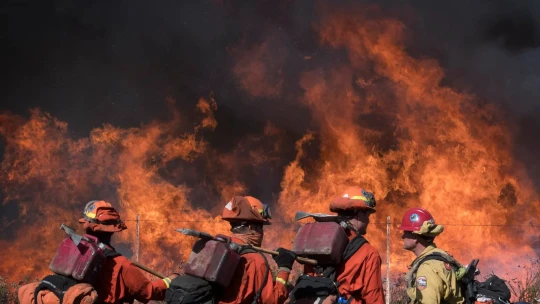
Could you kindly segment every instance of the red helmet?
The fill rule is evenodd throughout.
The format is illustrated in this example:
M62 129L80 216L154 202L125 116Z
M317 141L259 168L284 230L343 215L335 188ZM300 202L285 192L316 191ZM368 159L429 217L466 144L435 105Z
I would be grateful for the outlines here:
M346 189L343 195L339 197L334 198L330 204L330 211L337 213L347 211L368 210L374 213L375 211L376 202L373 193L366 191L359 187L354 186Z
M102 200L94 200L87 203L83 212L83 218L79 219L79 223L82 224L84 229L90 228L92 231L115 232L119 232L128 228L122 220L121 220L120 216L110 203Z
M430 221L434 224L434 219L432 215L426 210L422 208L417 207L408 209L403 217L401 225L398 229L401 230L414 232L419 231L425 221Z
M271 219L270 209L269 209L268 205L263 204L260 200L250 196L235 196L225 207L222 214L222 219L229 221L241 221L256 222L261 223L264 225L270 225L269 219Z

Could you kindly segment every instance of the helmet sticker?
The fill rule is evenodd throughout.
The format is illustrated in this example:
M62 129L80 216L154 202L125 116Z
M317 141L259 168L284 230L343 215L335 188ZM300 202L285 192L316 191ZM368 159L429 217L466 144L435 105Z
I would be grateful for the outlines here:
M418 222L419 220L419 215L417 213L413 213L410 217L410 221L413 222Z

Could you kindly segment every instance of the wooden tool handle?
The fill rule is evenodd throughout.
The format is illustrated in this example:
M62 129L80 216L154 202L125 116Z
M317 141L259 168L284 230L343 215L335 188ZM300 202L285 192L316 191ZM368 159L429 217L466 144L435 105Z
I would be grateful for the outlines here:
M167 277L163 275L158 272L151 269L134 261L131 261L135 266L161 279L163 279Z
M296 260L300 262L305 264L316 265L318 264L317 260L301 257L297 257Z
M296 257L296 260L302 263L307 264L313 265L317 265L318 263L316 260L302 257ZM273 255L278 255L280 254L276 251L271 250L259 247L253 246L252 246L255 250L259 251Z

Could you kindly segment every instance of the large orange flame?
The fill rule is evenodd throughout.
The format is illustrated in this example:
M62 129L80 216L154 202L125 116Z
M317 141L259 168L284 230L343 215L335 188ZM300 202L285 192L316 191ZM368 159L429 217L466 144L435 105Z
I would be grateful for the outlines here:
M323 212L327 211L328 201L349 185L360 185L375 192L381 201L374 226L367 237L383 252L385 247L385 218L390 215L395 223L401 221L401 216L408 207L421 206L430 210L438 222L447 226L444 234L437 239L437 243L465 263L478 256L488 270L515 270L520 262L536 255L526 236L532 237L534 229L522 225L537 225L538 197L522 167L512 159L510 136L496 110L479 102L474 96L459 93L440 84L445 74L436 61L429 59L417 59L408 55L403 44L404 25L395 20L372 17L380 14L375 8L338 11L326 6L322 11L322 22L318 27L322 45L346 51L349 62L329 68L314 68L303 73L300 83L305 92L302 100L309 106L320 128L319 136L321 159L315 168L303 165L306 147L315 138L310 133L297 143L298 155L296 160L288 166L283 180L280 204L289 216L296 208ZM395 225L391 240L393 259L397 266L396 270L405 271L405 265L414 258L401 249L400 234ZM523 257L519 262L509 249Z
M436 240L439 246L448 250L464 263L477 256L487 270L514 271L519 263L537 255L529 240L535 232L529 225L537 225L539 199L522 165L512 157L512 139L502 115L496 108L441 84L445 72L434 59L412 57L406 50L403 24L396 20L384 18L376 8L340 9L325 6L321 11L321 22L316 25L322 49L335 55L335 63L320 65L312 58L298 81L302 93L296 99L311 111L315 127L296 141L296 157L285 166L280 193L276 194L275 225L268 227L264 242L267 247L290 246L297 227L291 223L296 210L328 212L328 201L350 185L358 185L375 192L379 203L367 236L385 260L386 216L392 219L391 249L394 271L403 271L413 257L402 249L396 225L407 208L417 206L426 207L447 230ZM43 276L59 242L64 237L58 228L62 222L75 226L83 206L91 199L105 199L117 204L130 229L118 234L115 240L119 249L129 256L133 255L135 240L135 217L140 214L141 262L164 272L172 271L189 253L193 240L175 233L172 228L187 227L213 233L227 233L228 226L218 218L222 207L234 194L247 194L251 180L239 170L248 166L257 168L264 164L282 168L284 129L269 122L261 135L244 138L230 154L219 154L202 136L219 126L214 114L218 104L211 98L201 98L196 105L201 121L186 131L183 114L176 111L171 99L171 121L156 121L137 127L122 129L108 124L93 130L87 138L73 139L67 124L40 110L32 110L28 119L8 114L0 115L0 130L5 142L0 183L3 188L3 210L19 216L15 219L2 213L0 248L1 273L17 279L25 275ZM233 51L238 61L232 72L250 96L275 97L285 93L280 70L268 77L270 54L267 42L246 48L248 52ZM194 192L207 196L212 205L189 200L188 196ZM191 186L186 180L195 175L204 176L204 182Z

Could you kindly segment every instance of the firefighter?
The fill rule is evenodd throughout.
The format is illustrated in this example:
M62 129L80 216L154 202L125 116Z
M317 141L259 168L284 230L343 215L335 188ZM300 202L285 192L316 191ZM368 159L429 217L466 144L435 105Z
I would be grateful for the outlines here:
M21 304L57 304L85 303L83 304L103 303L112 304L131 303L135 300L144 303L154 300L164 300L166 290L170 282L176 275L161 280L149 281L138 268L131 263L127 258L115 252L111 244L111 238L114 233L127 229L119 214L110 203L103 201L90 201L85 207L82 218L78 220L86 234L92 235L98 238L100 242L106 245L105 254L107 258L103 264L95 284L91 286L87 284L80 283L70 287L58 296L51 290L38 290L39 283L28 284L19 289L19 299ZM66 286L66 282L71 279L58 275L46 276L47 281L54 281L56 286ZM34 292L38 291L36 297L37 303L34 302Z
M296 257L293 252L282 248L278 248L279 255L273 257L279 269L274 283L267 259L263 254L253 251L241 252L241 259L232 281L220 299L220 304L233 303L239 304L244 303L248 304L257 303L280 304L285 302L287 298L287 283L291 269ZM256 198L249 196L235 196L225 207L222 214L222 219L228 221L231 226L231 240L236 243L246 245L261 246L264 235L264 226L270 224L269 220L271 216L269 208Z
M370 243L365 243L347 260L338 266L336 280L338 283L338 289L341 296L349 301L347 303L385 304L384 298L381 274L381 259L377 250ZM370 215L376 212L375 208L376 202L373 194L358 187L348 187L341 196L332 200L330 206L330 211L336 213L342 218L346 219L347 233L351 242L356 238L362 238L367 232Z
M442 233L445 227L435 224L433 216L426 210L422 208L410 208L404 215L399 229L403 231L403 248L414 253L416 258L409 267L409 271L406 276L407 286L407 293L410 298L412 303L434 304L439 303L446 303L451 304L464 303L464 298L462 294L457 274L452 265L457 265L461 266L453 257L443 250L437 248L434 242L435 237ZM431 259L427 257L440 256L444 259Z
M136 300L143 303L146 303L151 300L164 300L165 292L171 281L176 275L163 279L149 281L138 268L131 263L126 257L119 255L119 256L107 259L100 272L95 288L98 294L98 301L105 303L121 303ZM111 238L114 233L128 228L120 218L120 216L110 203L103 201L91 201L86 206L83 213L83 217L79 221L86 233L95 236L103 243L113 250L111 243Z
M370 215L375 213L376 202L373 194L358 187L348 187L342 195L332 200L330 204L330 211L337 213L341 224L345 228L349 241L340 264L335 266L316 266L304 265L304 272L308 277L302 276L306 281L297 285L291 294L291 302L297 303L341 303L384 304L384 298L381 274L381 259L377 250L365 240L364 235L366 234ZM330 278L330 281L318 279L318 277ZM338 288L336 296L335 288L336 284ZM318 286L316 292L313 286Z

